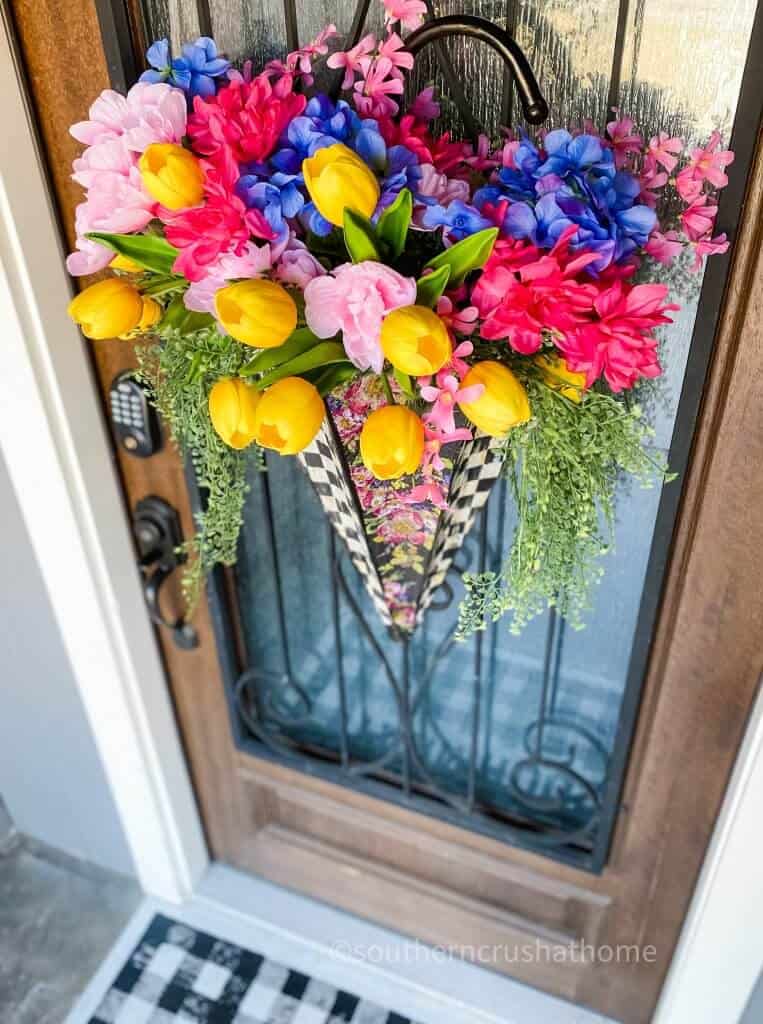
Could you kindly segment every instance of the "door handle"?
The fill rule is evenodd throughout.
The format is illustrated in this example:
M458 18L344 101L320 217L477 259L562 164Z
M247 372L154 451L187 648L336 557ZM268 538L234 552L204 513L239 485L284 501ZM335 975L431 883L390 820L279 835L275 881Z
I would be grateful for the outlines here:
M199 640L197 630L181 616L172 619L161 610L160 597L164 584L187 559L181 548L183 537L178 515L175 509L160 497L148 496L137 503L133 515L133 530L137 543L144 595L151 620L157 625L168 629L172 634L174 642L180 649L189 650L198 646Z

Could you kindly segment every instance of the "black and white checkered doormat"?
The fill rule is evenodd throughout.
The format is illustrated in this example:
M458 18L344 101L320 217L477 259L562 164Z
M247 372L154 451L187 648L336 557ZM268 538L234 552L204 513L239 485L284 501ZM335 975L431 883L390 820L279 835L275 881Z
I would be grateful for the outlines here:
M411 1020L233 944L157 914L103 1000L89 1024L351 1024L412 1024Z

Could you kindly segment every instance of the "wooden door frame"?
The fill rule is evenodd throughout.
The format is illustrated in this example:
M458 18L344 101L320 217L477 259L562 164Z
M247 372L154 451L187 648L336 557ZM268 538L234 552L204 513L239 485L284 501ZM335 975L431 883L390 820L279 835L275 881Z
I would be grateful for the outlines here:
M3 309L11 326L8 359L14 399L0 413L3 448L145 889L172 900L186 896L207 864L197 816L153 641L143 612L109 446L86 368L86 351L63 311L70 285L61 264L54 213L29 128L22 90L9 74L14 140L2 162ZM760 394L763 269L760 252L763 194L763 146L759 143L695 442L608 873L611 888L631 887L631 899L649 902L648 933L672 948L702 862L755 693L761 665L759 636L763 635L763 606L756 555L763 547L761 480L751 471L763 449L763 405ZM221 785L238 773L207 610L198 619L203 642L199 652L177 652L161 638L162 650L212 852L222 859L236 860L236 826L250 811L240 786L224 793ZM99 26L90 0L76 0L67 12L67 37L61 40L54 2L17 0L12 6L22 44L47 32L56 45L35 58L27 47L39 126L51 164L54 194L69 233L76 194L54 158L74 148L61 134L107 81L105 62L92 46ZM676 1024L666 1013L690 996L687 978L719 976L719 938L709 961L701 951L718 925L710 909L745 892L748 914L759 877L750 855L734 861L729 889L729 856L749 828L750 805L763 797L760 713L750 727L687 928L657 1019ZM754 980L750 943L744 956L731 945L737 970L725 975L724 1005L704 1018L705 1002L691 1020L733 1021ZM165 475L182 473L167 451L149 468L118 455L123 480L160 492ZM667 779L659 761L662 736L696 772ZM108 343L98 368L102 385L130 357L124 346ZM582 995L589 1004L606 1005L606 972ZM516 854L517 870L546 868L537 855ZM634 1000L643 998L643 979L633 972ZM36 429L22 434L12 426L31 417ZM63 508L53 535L47 509ZM615 945L619 935L605 931L599 941ZM63 75L73 76L67 90L57 89ZM580 874L570 869L560 877L574 881ZM181 508L188 529L189 508Z

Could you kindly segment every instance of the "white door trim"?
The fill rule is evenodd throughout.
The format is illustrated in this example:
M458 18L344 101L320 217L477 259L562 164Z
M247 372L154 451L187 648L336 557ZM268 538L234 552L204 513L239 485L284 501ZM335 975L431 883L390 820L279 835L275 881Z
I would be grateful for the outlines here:
M147 891L171 902L187 897L208 865L205 843L153 633L146 614L120 491L82 338L64 311L73 291L63 263L59 233L17 69L7 24L0 39L0 92L3 96L3 143L0 149L0 313L2 325L2 397L0 401L0 444L126 834L139 879Z
M3 96L4 139L0 152L0 313L2 317L3 395L0 401L0 442L143 887L154 896L174 903L189 897L209 865L202 830L154 638L143 603L121 497L82 338L64 313L72 289L63 265L58 230L5 27L0 44L0 91ZM763 883L760 864L760 809L763 805L763 701L759 701L743 744L674 961L653 1024L736 1024L763 962Z

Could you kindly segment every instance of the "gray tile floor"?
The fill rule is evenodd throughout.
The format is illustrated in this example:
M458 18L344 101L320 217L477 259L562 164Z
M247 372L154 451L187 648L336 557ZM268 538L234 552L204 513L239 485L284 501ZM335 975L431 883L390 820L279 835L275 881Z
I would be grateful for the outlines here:
M12 837L0 844L0 1023L5 1024L61 1024L74 1001L114 942L140 901L141 894L136 882L50 850L20 837Z

